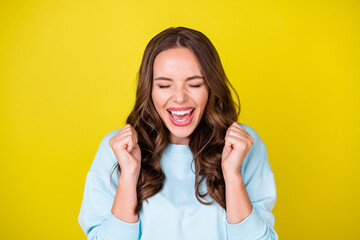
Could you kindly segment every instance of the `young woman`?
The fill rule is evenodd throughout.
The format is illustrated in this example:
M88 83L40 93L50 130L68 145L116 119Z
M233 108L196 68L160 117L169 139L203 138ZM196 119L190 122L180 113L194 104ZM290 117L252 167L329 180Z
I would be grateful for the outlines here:
M165 29L150 40L145 50L139 72L135 105L124 127L110 132L103 138L86 178L85 189L78 221L88 239L130 240L195 239L217 240L248 239L279 239L274 228L274 217L271 212L276 200L276 191L274 177L269 164L266 147L256 131L248 125L236 122L240 111L240 104L233 101L229 87L233 88L226 76L216 49L205 35L198 31L183 27Z

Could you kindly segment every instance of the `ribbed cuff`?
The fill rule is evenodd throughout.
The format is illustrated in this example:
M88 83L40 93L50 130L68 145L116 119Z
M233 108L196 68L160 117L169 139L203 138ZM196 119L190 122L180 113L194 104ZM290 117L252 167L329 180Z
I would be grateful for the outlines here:
M112 240L137 240L139 239L140 225L140 219L138 219L138 221L134 223L128 223L121 220L117 218L110 212L110 213L107 219L102 225L100 232L102 235L106 236L107 239Z
M228 240L248 239L253 236L257 234L264 226L264 221L254 208L253 209L249 216L239 223L235 224L230 224L226 219L226 225L228 237Z

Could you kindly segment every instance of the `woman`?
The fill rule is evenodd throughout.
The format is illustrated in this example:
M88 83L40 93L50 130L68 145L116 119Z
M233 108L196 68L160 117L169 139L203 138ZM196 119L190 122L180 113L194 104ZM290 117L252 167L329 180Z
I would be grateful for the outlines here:
M198 31L183 27L165 29L150 40L145 50L139 72L135 106L128 118L126 126L108 133L102 140L97 153L86 178L84 195L78 220L88 239L148 240L177 239L279 239L274 228L274 217L271 212L276 200L276 191L274 179L268 160L266 147L255 130L245 124L236 122L240 109L240 104L236 104L233 100L228 86L232 87L226 76L216 49L205 35Z

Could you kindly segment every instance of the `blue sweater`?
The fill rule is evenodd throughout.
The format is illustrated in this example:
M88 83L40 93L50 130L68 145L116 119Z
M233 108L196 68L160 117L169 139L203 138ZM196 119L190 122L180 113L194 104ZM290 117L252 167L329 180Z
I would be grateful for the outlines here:
M188 145L168 144L161 158L161 166L166 176L163 189L143 203L138 222L134 223L127 223L115 217L111 212L116 190L110 183L110 171L117 160L108 142L120 129L112 131L103 138L86 177L84 193L78 220L80 225L88 239L95 240L191 240L212 240L279 239L274 229L274 216L271 212L276 200L276 190L274 177L269 164L266 147L256 131L248 125L241 123L239 124L252 136L255 142L249 151L241 166L241 174L253 207L251 214L241 222L236 224L227 223L226 211L208 195L205 199L207 202L214 201L213 205L203 205L195 198L195 167L192 161L192 154ZM206 193L206 184L204 180L200 186L200 193ZM117 187L118 177L116 170L112 176L112 180Z

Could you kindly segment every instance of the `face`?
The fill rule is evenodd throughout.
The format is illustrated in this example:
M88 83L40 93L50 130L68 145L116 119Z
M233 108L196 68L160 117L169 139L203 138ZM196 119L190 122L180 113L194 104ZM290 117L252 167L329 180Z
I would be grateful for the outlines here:
M194 54L187 48L174 48L160 52L156 57L154 61L153 72L153 76L152 99L156 109L162 120L170 132L170 142L174 144L189 144L189 136L196 128L200 121L206 105L208 97L208 88L205 82L205 79L201 72L201 68Z

